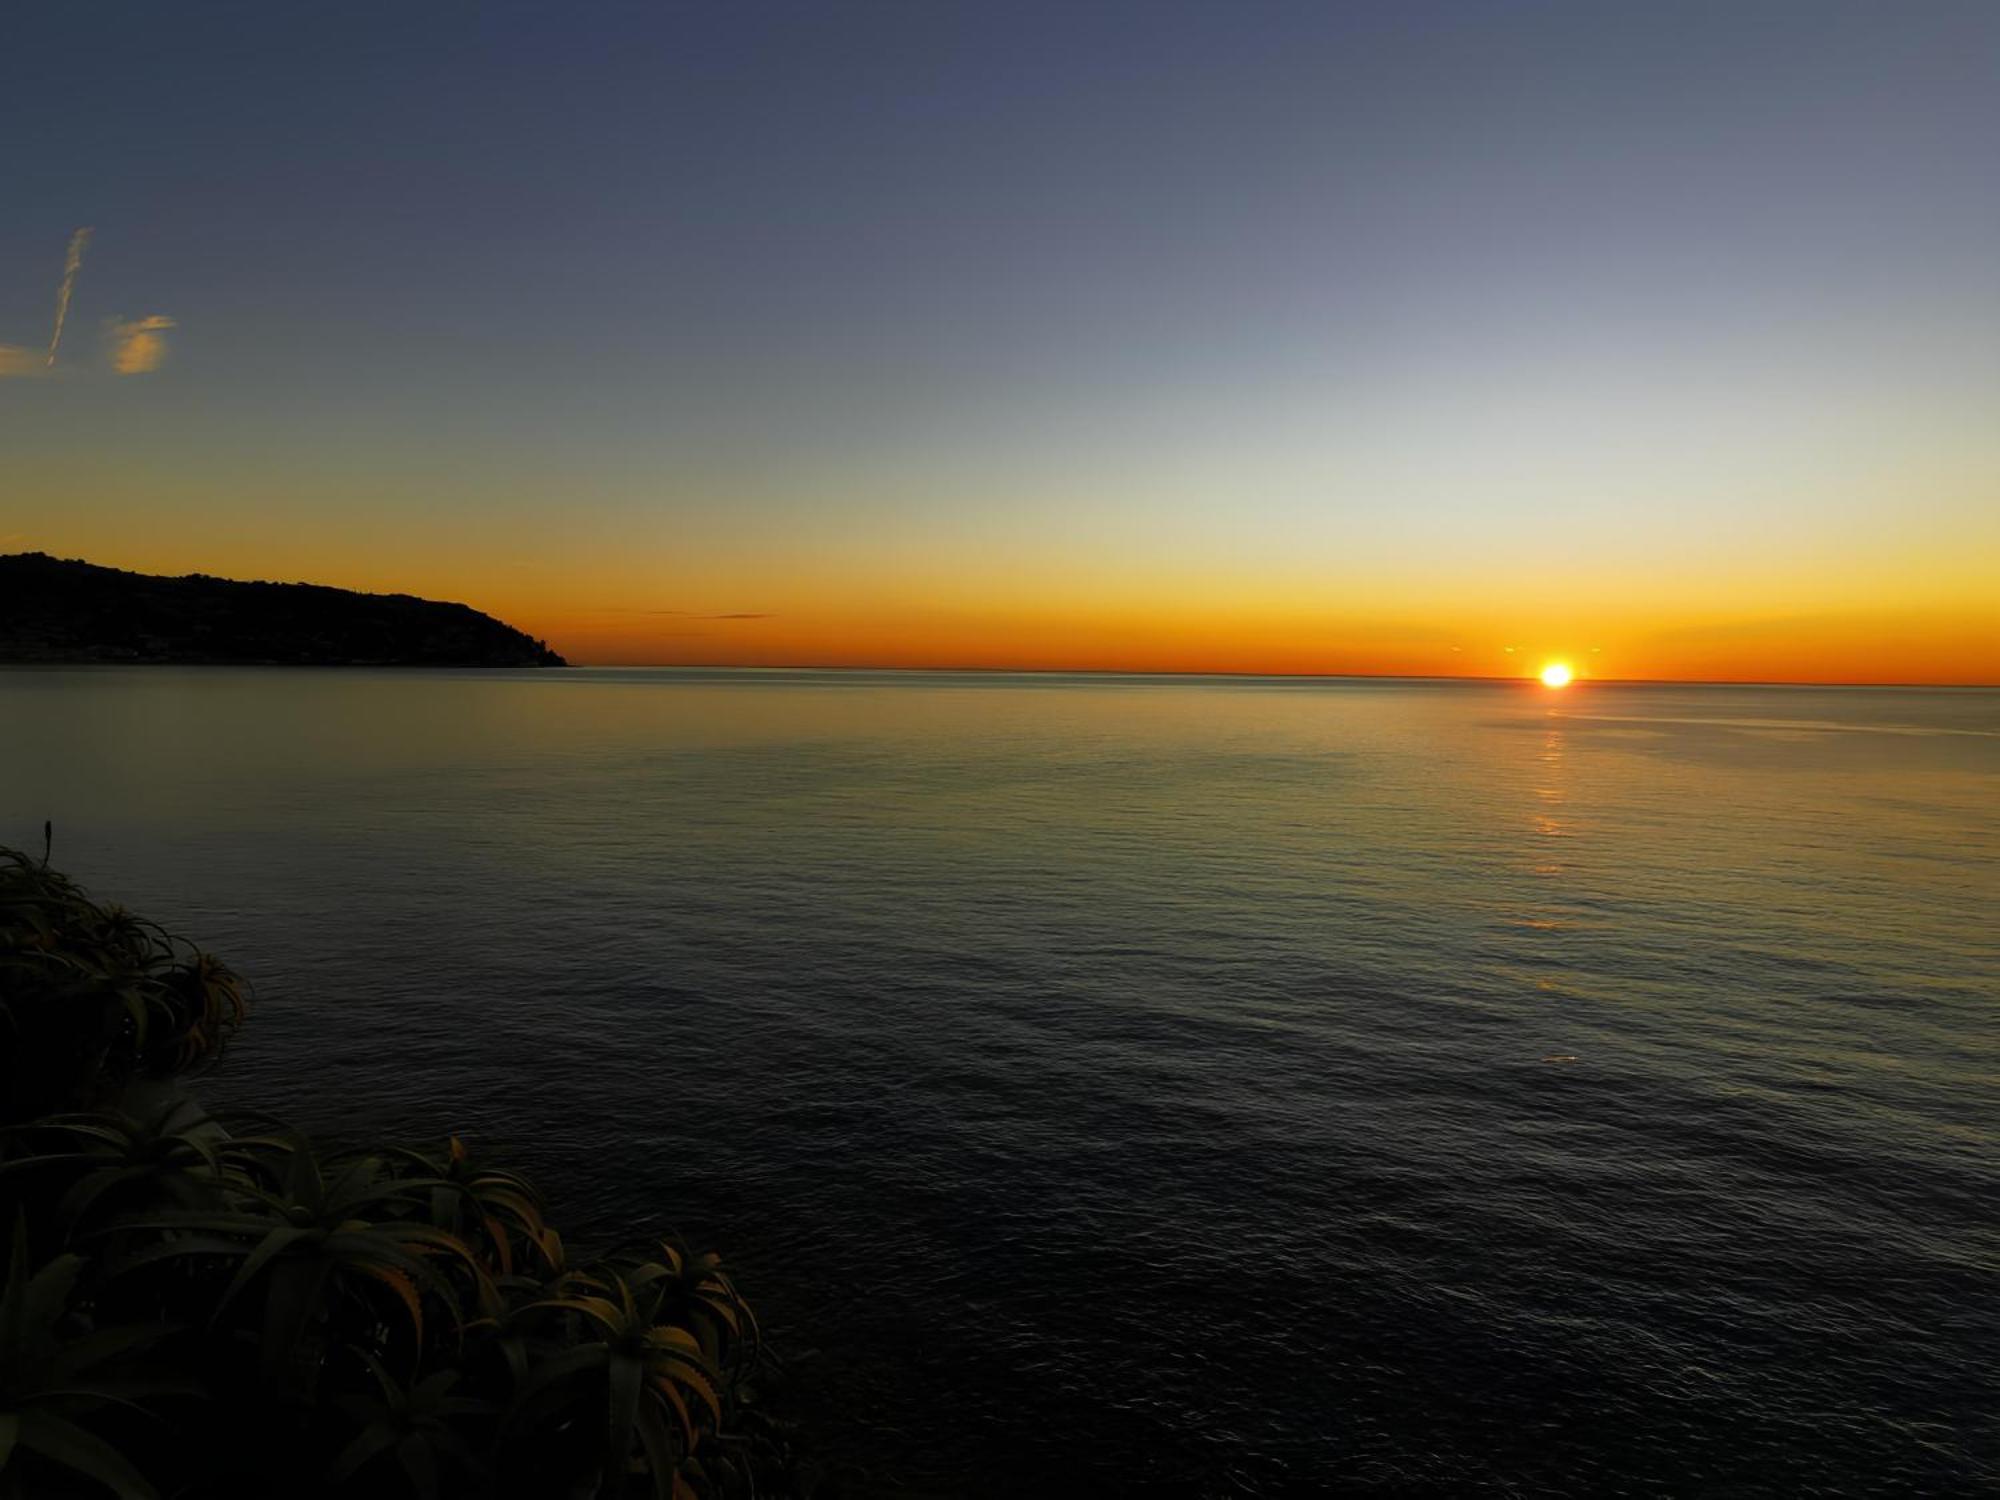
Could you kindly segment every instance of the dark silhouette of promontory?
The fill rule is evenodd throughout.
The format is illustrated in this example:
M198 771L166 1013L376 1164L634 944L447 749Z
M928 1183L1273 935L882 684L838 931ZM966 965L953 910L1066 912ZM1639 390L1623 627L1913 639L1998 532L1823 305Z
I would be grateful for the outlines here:
M0 555L0 662L525 667L561 667L567 663L544 643L468 606L397 594L377 595L307 584L234 581L197 574L180 577L151 576L35 553Z

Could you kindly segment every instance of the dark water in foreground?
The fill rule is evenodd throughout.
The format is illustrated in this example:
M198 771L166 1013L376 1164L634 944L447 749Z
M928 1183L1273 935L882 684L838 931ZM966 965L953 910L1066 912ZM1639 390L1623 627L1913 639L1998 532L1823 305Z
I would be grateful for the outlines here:
M257 980L262 1007L209 1094L285 1109L330 1131L467 1132L525 1156L578 1230L667 1217L723 1248L800 1361L799 1385L836 1451L937 1492L1283 1493L1322 1488L1505 1494L1966 1493L1994 1489L2000 1164L2000 694L1895 690L1691 689L913 676L603 672L473 675L146 669L0 672L0 839L28 845L52 815L59 863L96 888L201 937Z

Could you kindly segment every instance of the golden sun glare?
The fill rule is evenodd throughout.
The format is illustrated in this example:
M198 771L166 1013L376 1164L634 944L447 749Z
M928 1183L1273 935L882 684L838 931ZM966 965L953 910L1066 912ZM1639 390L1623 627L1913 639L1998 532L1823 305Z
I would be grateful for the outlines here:
M1549 688L1563 688L1571 683L1573 675L1572 670L1568 664L1560 662L1553 662L1544 666L1540 674L1541 682Z

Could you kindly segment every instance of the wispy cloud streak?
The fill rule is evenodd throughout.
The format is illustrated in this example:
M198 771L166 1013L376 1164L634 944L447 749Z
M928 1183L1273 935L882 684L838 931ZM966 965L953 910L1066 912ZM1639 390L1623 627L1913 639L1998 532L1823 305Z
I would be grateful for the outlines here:
M54 368L76 280L80 271L84 253L93 231L87 226L76 229L70 238L62 278L58 292L54 324L45 362L45 368Z
M721 621L743 621L777 619L777 614L764 612L746 612L701 614L679 609L598 606L578 613L613 615L638 615L675 617L691 619Z

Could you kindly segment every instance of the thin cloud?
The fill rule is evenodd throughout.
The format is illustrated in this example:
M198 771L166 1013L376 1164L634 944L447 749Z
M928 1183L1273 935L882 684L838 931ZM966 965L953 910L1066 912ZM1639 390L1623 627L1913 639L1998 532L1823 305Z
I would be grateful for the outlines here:
M84 253L93 231L90 227L81 227L73 232L67 249L63 274L58 291L53 329L46 355L45 368L54 368L74 288L81 266Z
M68 243L61 279L57 291L53 326L45 351L0 343L0 378L33 378L54 374L82 264L94 230L87 226L75 229ZM121 375L147 374L160 368L168 353L166 334L177 326L173 318L155 314L132 320L109 320L104 326L111 369Z
M111 359L114 370L121 375L145 374L157 370L166 357L167 346L164 334L177 326L174 319L160 315L153 315L130 322L113 322L109 329L112 347Z
M742 621L771 619L779 617L775 613L749 612L698 614L686 610L608 606L597 606L585 612L603 615L634 615L716 621Z
M578 615L678 615L685 616L687 612L674 610L641 609L628 607L610 606L582 606L571 613Z

